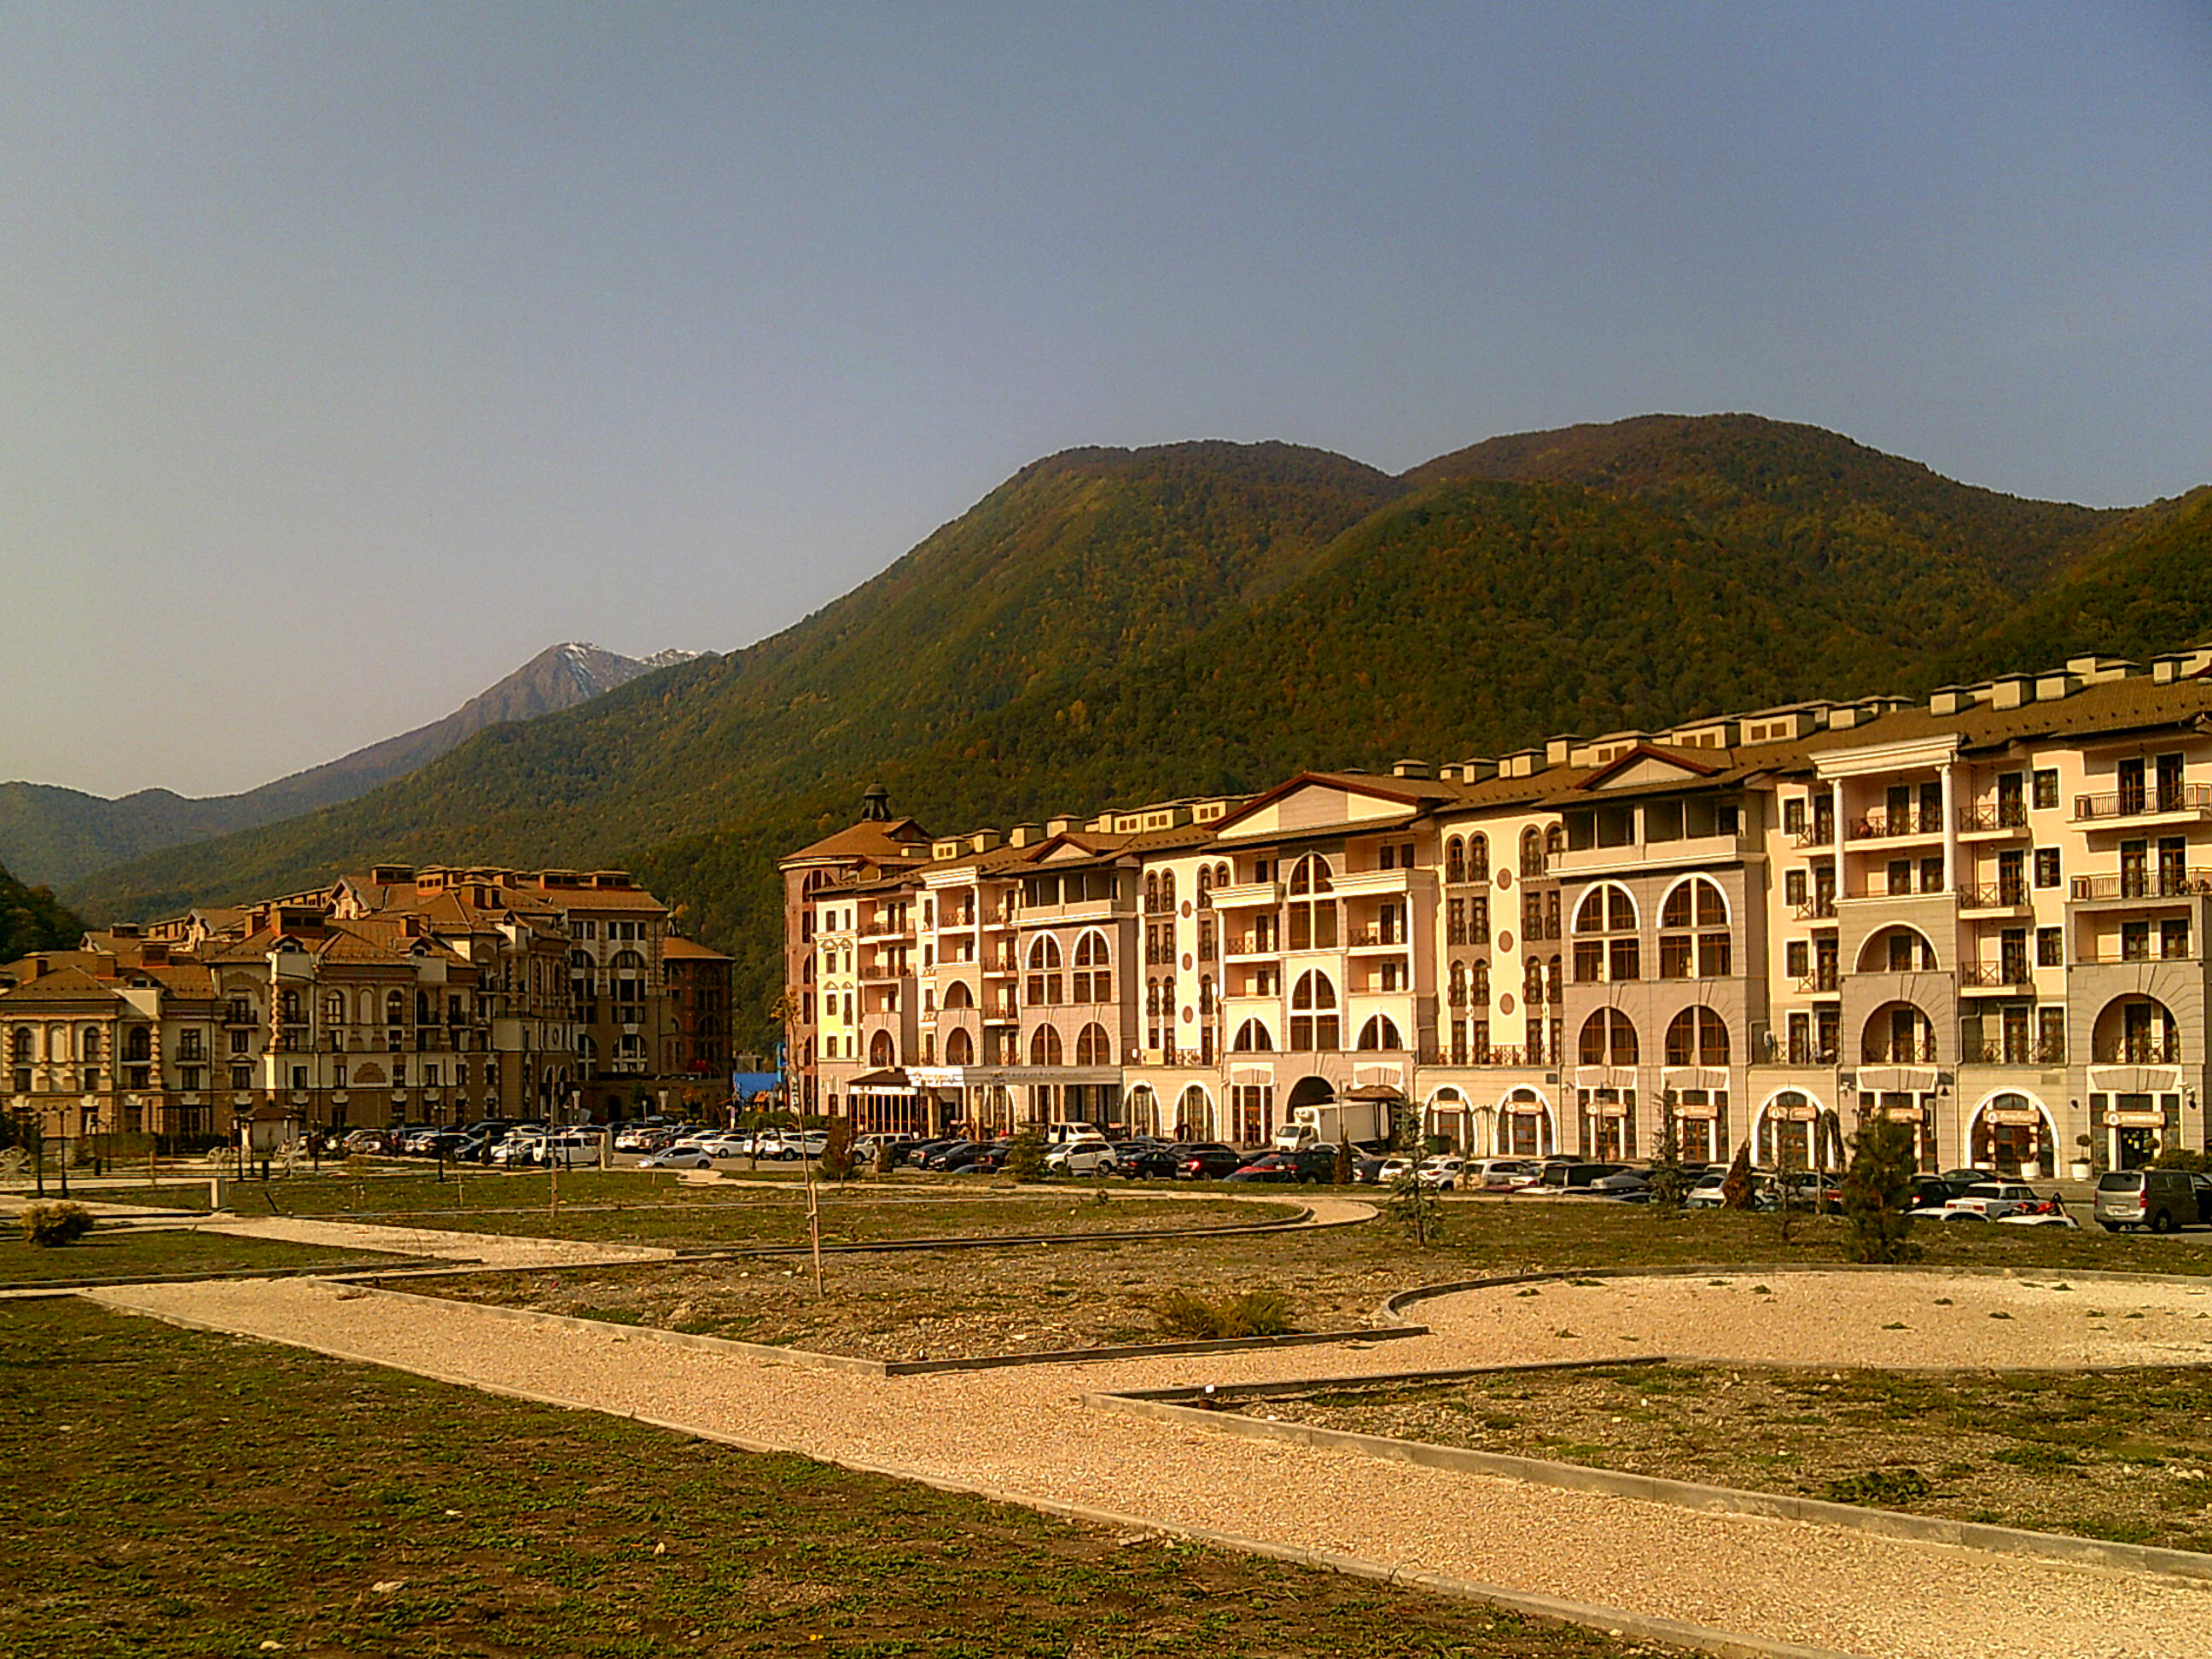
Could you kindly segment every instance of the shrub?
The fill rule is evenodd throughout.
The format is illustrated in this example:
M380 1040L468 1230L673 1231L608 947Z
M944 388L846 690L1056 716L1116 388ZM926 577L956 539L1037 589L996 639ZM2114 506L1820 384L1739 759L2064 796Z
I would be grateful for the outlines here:
M1194 1340L1224 1340L1286 1334L1294 1330L1288 1298L1280 1291L1265 1288L1245 1291L1221 1303L1213 1303L1183 1290L1171 1291L1161 1297L1155 1309L1159 1328L1167 1335Z
M1747 1139L1738 1148L1721 1188L1722 1205L1725 1209L1742 1211L1749 1206L1753 1192L1750 1143Z
M1664 1212L1680 1210L1690 1183L1680 1158L1680 1143L1674 1093L1670 1088L1662 1094L1659 1142L1650 1174L1650 1196L1653 1206Z
M1918 1469L1909 1468L1876 1469L1827 1482L1826 1496L1832 1502L1881 1508L1899 1507L1927 1498L1934 1488Z
M1034 1122L1019 1127L1010 1141L1005 1169L1016 1182L1041 1182L1047 1177L1046 1151L1042 1129Z
M2212 1157L2199 1150L2174 1146L2161 1150L2153 1160L2153 1167L2194 1172L2212 1172Z
M22 1211L20 1222L27 1243L41 1248L54 1248L74 1243L94 1227L94 1215L81 1204L59 1200L32 1203Z
M826 1130L824 1149L820 1156L818 1168L823 1178L842 1182L848 1179L854 1170L854 1160L853 1149L854 1139L851 1119L841 1116L830 1119Z
M1905 1124L1877 1118L1866 1122L1851 1139L1851 1158L1842 1184L1840 1198L1844 1217L1843 1247L1847 1260L1864 1263L1894 1263L1908 1261L1918 1253L1910 1240L1915 1160L1912 1133Z

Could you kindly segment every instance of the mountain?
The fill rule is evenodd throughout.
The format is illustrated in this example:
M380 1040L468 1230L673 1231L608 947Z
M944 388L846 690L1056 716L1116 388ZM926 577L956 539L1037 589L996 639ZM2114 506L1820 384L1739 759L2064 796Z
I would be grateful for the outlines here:
M880 777L903 812L962 829L1170 794L1257 788L1297 768L1498 753L1565 730L1598 732L1808 696L1923 690L1992 653L2077 634L2143 637L2142 653L2212 634L2212 592L2177 582L2170 605L2140 616L2130 585L2147 573L2212 568L2212 514L2172 504L2127 513L2027 501L1967 486L1820 429L1742 416L1665 416L1490 441L1394 477L1328 453L1279 444L1075 450L1032 464L877 577L787 631L738 653L687 664L544 720L489 730L418 771L335 808L126 865L66 895L96 915L139 915L316 882L372 859L630 866L685 910L688 925L738 958L741 994L762 998L775 970L775 856L850 816L860 787ZM2069 594L2040 635L2007 635L2046 595Z
M58 902L46 886L27 887L4 867L0 867L0 963L12 963L33 951L76 949L85 928L82 921Z
M242 793L213 798L189 798L160 788L112 799L58 787L16 781L0 784L0 856L32 880L68 883L153 851L286 819L348 799L419 768L491 725L533 720L580 703L653 670L690 659L694 653L673 650L635 660L580 641L554 646L439 721Z

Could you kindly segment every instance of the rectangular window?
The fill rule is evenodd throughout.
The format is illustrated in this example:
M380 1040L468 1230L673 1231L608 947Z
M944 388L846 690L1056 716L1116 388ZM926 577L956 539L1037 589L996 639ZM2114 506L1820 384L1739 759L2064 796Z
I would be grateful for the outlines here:
M1667 934L1661 936L1659 975L1662 980L1686 979L1691 976L1692 955L1691 937L1686 934Z
M250 1033L243 1030L234 1030L229 1034L230 1052L234 1054L243 1054L250 1052Z
M251 1088L251 1066L234 1065L230 1067L231 1088L235 1091L245 1091Z
M1910 860L1895 860L1888 862L1887 868L1886 894L1893 896L1909 894L1912 891L1913 865Z
M1467 942L1466 905L1462 898L1455 897L1447 902L1447 945L1464 945Z
M2033 775L2033 803L2034 807L2040 810L2056 809L2059 804L2058 771L2055 769L2036 769Z
M2064 1063L2066 1050L2066 1012L2063 1007L2048 1006L2038 1010L2038 1060L2045 1065L2057 1065Z
M1337 907L1334 902L1316 903L1314 908L1314 947L1318 950L1334 949L1337 944ZM1323 1046L1334 1047L1334 1043Z
M1805 799L1802 797L1786 798L1784 803L1784 829L1785 833L1795 836L1805 834L1807 820Z
M2169 960L2186 959L2190 954L2189 945L2190 923L2185 917L2162 920L2160 925L2160 953L2162 958Z
M181 1067L179 1075L180 1089L185 1092L196 1093L202 1089L204 1074L201 1067L195 1066ZM17 1092L28 1092L27 1073L25 1073L26 1082Z
M1944 891L1944 860L1941 854L1922 858L1920 864L1920 890L1924 893L1936 893Z
M2063 929L2056 926L2036 929L2037 966L2041 967L2063 966Z
M1640 978L1640 941L1633 939L1611 940L1608 954L1608 978L1614 981L1632 981Z
M1724 932L1699 934L1698 944L1698 976L1702 978L1725 978L1732 975L1732 949L1731 936Z
M1469 943L1480 945L1490 943L1491 934L1489 901L1486 896L1476 896L1471 902L1469 925Z
M1574 954L1574 976L1577 983L1595 983L1602 981L1603 948L1601 941L1577 941Z
M2037 848L2034 856L2034 884L2039 888L2055 888L2060 884L2062 877L2060 849L2053 848Z
M1792 907L1802 907L1808 902L1808 872L1801 868L1785 872L1785 902Z
M2131 921L2122 924L2122 959L2125 961L2142 961L2149 958L2149 924L2146 921Z
M1796 1065L1813 1064L1814 1043L1810 1015L1802 1012L1790 1014L1788 1023L1788 1050L1790 1063Z
M1789 941L1785 947L1785 972L1790 978L1802 980L1809 977L1811 973L1811 957L1809 942L1802 939Z

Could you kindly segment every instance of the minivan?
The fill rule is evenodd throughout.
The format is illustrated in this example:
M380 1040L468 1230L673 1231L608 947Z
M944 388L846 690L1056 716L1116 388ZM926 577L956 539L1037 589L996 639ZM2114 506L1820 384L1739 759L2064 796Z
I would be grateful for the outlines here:
M2109 1232L2124 1227L2147 1227L2154 1233L2166 1233L2185 1225L2212 1220L2212 1182L2201 1182L2186 1172L2174 1170L2140 1169L2107 1171L2099 1178L2093 1212L2097 1223Z

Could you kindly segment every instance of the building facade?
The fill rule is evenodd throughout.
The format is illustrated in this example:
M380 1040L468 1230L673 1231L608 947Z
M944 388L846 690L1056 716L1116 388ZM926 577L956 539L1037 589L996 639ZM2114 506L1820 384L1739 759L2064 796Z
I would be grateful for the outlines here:
M202 909L143 929L121 926L88 935L82 951L42 953L0 969L0 1041L6 1061L0 1106L65 1141L105 1132L222 1139L241 1115L276 1112L312 1128L546 1118L557 1111L600 1121L631 1115L669 1081L727 1080L730 959L672 933L666 908L625 873L382 866L323 889L234 909Z
M1299 1104L1402 1097L1466 1152L1648 1158L1671 1115L1687 1158L1721 1160L1747 1139L1758 1158L1837 1165L1851 1129L1877 1114L1910 1126L1923 1167L2126 1166L2169 1146L2208 1148L2205 902L2212 895L2212 647L2136 664L2101 657L1906 700L1807 702L1436 767L1404 761L1389 775L1307 772L1255 797L1184 801L939 839L871 795L861 821L784 861L793 1079L811 1107L882 1128L996 1130L1028 1119L1259 1144Z

